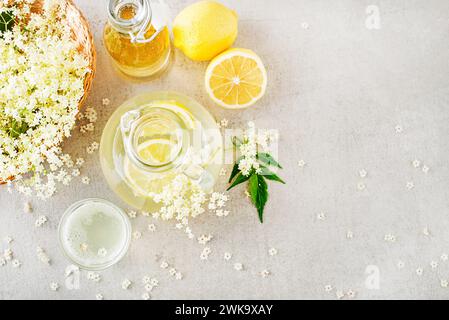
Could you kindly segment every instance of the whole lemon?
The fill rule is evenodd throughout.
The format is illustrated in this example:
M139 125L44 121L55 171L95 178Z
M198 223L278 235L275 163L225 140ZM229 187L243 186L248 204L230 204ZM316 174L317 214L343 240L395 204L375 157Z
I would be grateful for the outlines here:
M196 61L206 61L210 60L231 46L234 42L238 33L238 17L236 13L220 3L213 1L200 1L187 7L175 18L173 27L174 41L174 45L182 51L189 58Z

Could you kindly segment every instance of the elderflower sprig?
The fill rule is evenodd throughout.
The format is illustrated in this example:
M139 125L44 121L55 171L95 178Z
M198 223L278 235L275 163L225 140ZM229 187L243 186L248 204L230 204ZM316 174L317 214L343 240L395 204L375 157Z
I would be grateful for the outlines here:
M234 138L234 144L241 155L236 162L233 168L229 181L230 185L228 191L243 183L248 182L248 190L250 197L258 212L260 222L263 223L264 219L264 212L265 206L268 200L268 189L267 180L279 182L285 185L285 183L277 174L272 171L283 168L267 151L272 143L277 140L277 132L273 130L263 131L257 132L254 123L251 122L248 124L249 128L244 132L242 141L237 137Z
M6 181L11 177L17 178L30 171L37 173L45 173L45 164L59 167L58 150L57 146L72 133L78 111L78 104L84 93L84 80L89 71L89 62L78 50L78 45L72 38L72 34L69 26L61 22L66 14L60 9L61 0L43 0L43 9L41 14L29 13L34 0L16 0L14 1L0 1L0 181Z

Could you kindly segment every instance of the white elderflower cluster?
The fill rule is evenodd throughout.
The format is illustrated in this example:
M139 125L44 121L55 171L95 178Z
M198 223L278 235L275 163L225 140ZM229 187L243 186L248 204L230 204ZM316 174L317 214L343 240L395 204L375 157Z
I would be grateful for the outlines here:
M243 134L243 139L238 146L239 151L242 158L240 159L238 168L244 176L249 176L254 169L258 173L262 172L261 171L260 165L256 155L260 152L268 152L272 144L278 140L278 132L275 130L257 130L253 122L248 122L248 128Z
M184 175L177 175L171 183L165 186L160 194L152 193L150 195L155 202L162 205L159 211L153 214L153 218L160 218L164 220L168 220L175 219L185 225L187 224L187 219L197 217L206 211L203 207L207 200L205 193L198 184L191 179Z
M0 37L0 181L13 177L19 179L22 174L32 171L38 174L46 174L45 163L54 168L62 167L61 149L57 147L65 138L70 136L75 123L78 110L78 104L84 93L84 78L89 71L89 62L77 49L77 45L71 38L71 32L68 25L59 21L63 18L64 11L59 8L60 0L44 0L44 10L41 14L29 13L32 0L17 0L12 2L4 1L0 12L11 12L15 18L15 22L11 30L6 30ZM45 187L39 176L37 181L39 193L44 197L54 190L54 179ZM23 193L29 194L30 190L28 186L21 186ZM69 177L64 181L68 183Z

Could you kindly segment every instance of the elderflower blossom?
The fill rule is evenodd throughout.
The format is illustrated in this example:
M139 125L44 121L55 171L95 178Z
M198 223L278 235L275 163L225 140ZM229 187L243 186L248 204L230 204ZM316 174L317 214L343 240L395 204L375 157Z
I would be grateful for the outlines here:
M172 182L164 187L160 194L152 193L150 195L155 202L161 205L160 211L153 213L153 217L159 217L164 220L168 220L175 219L181 222L184 220L186 223L190 217L194 218L205 212L203 206L207 201L205 193L198 184L191 179L184 175L179 175L174 178Z
M64 18L64 10L60 10L61 0L44 0L43 13L29 15L31 0L17 0L13 2L4 2L0 12L11 11L16 18L16 22L10 31L5 31L0 39L0 181L13 177L17 178L31 170L38 176L32 181L39 196L44 199L55 192L55 179L50 178L48 183L42 182L40 176L45 174L45 163L54 168L60 168L63 163L61 159L61 149L57 147L65 138L70 136L75 123L79 102L84 94L84 79L89 71L89 62L77 49L77 45L71 38L70 26L59 21ZM30 196L32 189L30 185L20 184L17 190ZM29 17L25 22L25 14Z
M244 176L249 176L254 169L257 173L261 171L260 164L257 158L257 154L262 151L266 152L269 151L271 144L278 140L278 132L275 130L257 130L253 122L248 122L248 129L244 132L243 136L243 140L238 147L240 153L242 157L239 163L238 168Z

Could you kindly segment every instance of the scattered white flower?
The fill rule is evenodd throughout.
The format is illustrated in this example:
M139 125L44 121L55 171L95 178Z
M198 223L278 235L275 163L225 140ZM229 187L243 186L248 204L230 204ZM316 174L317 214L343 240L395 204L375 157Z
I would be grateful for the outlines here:
M88 244L84 243L80 244L80 250L83 252L87 252L88 248Z
M356 292L352 290L348 290L347 294L348 298L352 299L356 297Z
M392 242L390 243L396 242L396 236L391 234L388 234L384 236L384 240L387 242Z
M228 252L225 252L224 255L223 259L227 261L231 260L232 256L232 254Z
M95 297L96 297L96 300L100 300L98 301L103 300L104 300L104 298L103 294L99 293L97 293Z
M336 293L337 300L338 299L343 299L345 297L345 293L341 290L337 290Z
M428 227L425 227L423 230L423 234L426 236L430 236L430 232Z
M303 22L301 25L302 28L306 30L309 29L310 26L309 25L307 22Z
M352 231L348 230L346 234L346 238L349 239L353 239L354 237L354 235Z
M150 217L151 216L150 212L147 211L143 211L141 212L142 216L146 217Z
M6 265L7 261L2 257L0 257L0 267L2 267Z
M156 227L155 224L149 224L148 226L148 230L151 232L155 232L156 231Z
M416 273L418 276L422 276L424 271L422 268L418 268L416 269Z
M445 253L443 253L440 258L442 261L448 261L449 259L449 255Z
M317 220L322 221L324 221L327 217L325 213L323 212L319 212L321 213L317 214Z
M448 280L442 279L440 281L440 286L443 288L447 288L449 284Z
M175 279L178 280L182 280L183 278L183 277L182 273L178 272L175 274Z
M133 210L130 210L126 213L128 213L129 218L134 219L137 217L137 211Z
M87 273L87 279L88 279L94 282L100 282L101 280L101 276L97 273L91 271Z
M146 283L145 286L145 290L148 292L152 292L154 288L150 283Z
M59 289L59 284L56 282L51 282L50 285L50 289L53 291L58 291Z
M11 261L12 260L14 255L12 250L8 248L9 249L5 249L3 254L3 258L7 261Z
M366 189L366 185L363 183L361 182L357 184L357 189L360 191L364 191Z
M137 231L133 232L133 239L136 240L140 239L142 237L142 233L140 231Z
M150 284L154 287L157 287L159 285L159 281L155 278L151 278L150 280Z
M5 237L4 241L8 244L11 244L13 242L13 238L10 236L6 236L8 237Z
M278 250L275 248L270 248L268 252L270 256L274 256L278 254Z
M104 248L100 248L98 251L98 256L102 257L106 257L107 255L107 250Z
M266 278L270 276L271 274L271 272L269 270L265 269L266 270L262 270L260 273L260 275L262 278Z
M407 182L406 187L408 188L406 189L412 190L415 186L414 182Z
M169 274L172 276L175 276L177 272L178 271L174 268L170 268L169 270Z
M76 161L76 165L80 167L84 165L85 161L84 158L77 158Z
M234 269L238 271L242 271L243 269L243 264L241 263L235 263L234 265Z
M431 169L427 166L425 164L422 168L422 171L427 174L430 170Z
M48 220L49 219L45 216L40 216L35 222L35 226L38 227L42 227Z
M110 104L110 99L106 98L103 98L102 101L102 105L105 106L109 106Z
M122 289L127 290L131 287L132 283L129 279L124 279L126 280L123 280L121 285L122 287Z
M24 207L24 212L30 214L28 213L32 213L33 210L30 202L25 202Z
M398 133L402 133L403 131L403 127L401 125L397 125L395 128L395 131Z
M421 166L421 161L417 159L412 162L413 167L418 168Z
M438 262L436 261L432 261L431 260L430 265L432 269L437 269L438 267Z
M204 245L205 245L213 239L213 236L209 234L210 235L202 235L197 239L199 244Z
M151 298L150 294L147 292L146 292L142 294L142 299L145 300L150 300Z
M84 112L84 116L90 123L88 125L96 122L97 120L97 113L95 109L91 107L87 107L85 113ZM90 131L89 129L88 131Z
M220 171L219 175L222 176L226 176L227 174L227 170L224 168L223 167Z
M368 174L366 170L363 169L359 171L359 174L362 179L367 177Z
M45 251L45 250L38 246L36 250L38 259L43 263L50 266L51 260Z
M160 268L162 269L166 269L170 266L169 265L166 261L162 261L160 265Z
M398 261L397 266L398 269L403 269L405 265L403 261Z
M17 268L21 267L22 264L21 263L18 259L13 259L11 263L13 264L11 265L15 268Z
M297 164L299 166L297 167L304 168L306 166L306 162L303 160L299 160Z
M330 285L326 285L325 287L325 291L328 293L332 292L333 291L333 287Z
M224 120L223 118L220 122L220 126L223 128L224 128L228 127L229 123L229 122L228 120L224 118Z
M90 178L86 176L82 177L82 180L81 180L83 184L88 185L90 184Z

